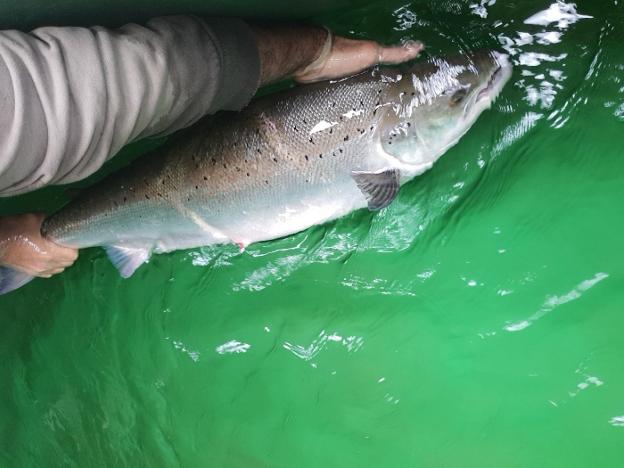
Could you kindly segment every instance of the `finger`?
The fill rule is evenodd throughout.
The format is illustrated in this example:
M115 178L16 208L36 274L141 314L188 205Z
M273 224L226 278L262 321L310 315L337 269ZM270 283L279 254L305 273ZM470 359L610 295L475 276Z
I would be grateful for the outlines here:
M37 276L48 278L52 276L60 273L64 271L64 268L60 267L53 267L55 268L50 268L40 272Z
M49 241L47 241L45 246L47 255L52 261L66 263L64 262L68 262L73 263L77 259L78 255L78 250L64 247Z
M77 250L65 248L61 248L63 249L58 250L56 256L59 262L60 263L64 263L71 264L75 262L78 257L78 253Z
M402 45L390 46L381 46L379 50L379 62L385 64L398 64L416 58L424 48L424 45L418 41L410 41Z

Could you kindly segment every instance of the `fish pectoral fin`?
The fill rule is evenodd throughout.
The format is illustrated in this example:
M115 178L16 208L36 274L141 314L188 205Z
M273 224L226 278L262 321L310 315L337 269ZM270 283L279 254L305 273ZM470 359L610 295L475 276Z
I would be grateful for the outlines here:
M399 191L400 171L397 169L385 169L377 172L357 171L352 171L352 176L358 187L366 197L369 210L374 211L379 210L389 205L394 199Z
M35 277L7 267L0 267L0 295L7 293L19 288L27 283Z
M139 248L134 248L123 246L114 245L104 246L109 259L117 269L123 278L129 278L136 270L139 266L148 261L151 251L147 249Z

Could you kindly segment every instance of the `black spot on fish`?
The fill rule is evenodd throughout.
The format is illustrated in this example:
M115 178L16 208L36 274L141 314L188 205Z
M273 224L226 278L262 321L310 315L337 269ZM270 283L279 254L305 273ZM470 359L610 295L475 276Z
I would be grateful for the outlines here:
M370 128L371 132L374 128L374 126L371 126Z
M306 124L307 124L307 123L306 119L303 119L303 123Z
M213 156L213 158L211 158L211 163L212 161L213 166L216 165L216 160Z
M249 171L248 173L247 171L246 176L249 177L250 175Z
M157 195L158 197L163 198L162 194L158 192Z
M373 116L376 115L377 109L374 109L373 112Z
M309 159L308 155L306 155L304 156L306 161L309 161Z
M278 162L277 159L277 158L274 157L273 160L276 164Z
M224 169L227 169L227 165L228 164L224 163L223 164Z
M196 184L195 189L198 190L198 185L197 186Z
M204 181L207 181L209 179L205 176L203 176Z
M265 184L269 185L267 184L269 184L268 180L265 180Z
M237 166L236 168L235 168L237 172L241 172L241 168Z
M146 194L145 193L145 198L148 200L151 198Z
M187 196L187 200L189 203L191 198L189 196L188 198Z
M319 159L322 159L323 155L322 157L322 154L319 154Z
M411 96L414 96L415 94L415 92L411 92Z
M262 154L261 150L258 148L255 150L260 154Z
M363 108L364 104L362 100L361 101L360 99L360 104Z
M379 95L382 91L380 88L378 91L378 93Z
M161 182L162 185L165 185L166 182L164 178Z
M298 130L297 126L295 126L293 127L294 131L298 131Z
M349 140L349 136L347 135L344 137L344 141L348 141Z
M309 141L310 143L314 144L313 138L311 137L310 136Z
M330 127L329 133L332 134L333 133L333 129L331 128Z
M343 149L341 148L339 148L339 152L342 153L343 153Z

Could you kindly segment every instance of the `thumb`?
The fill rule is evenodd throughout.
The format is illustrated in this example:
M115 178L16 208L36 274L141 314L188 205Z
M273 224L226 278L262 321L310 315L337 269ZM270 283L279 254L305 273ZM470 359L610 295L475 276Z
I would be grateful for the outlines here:
M387 46L379 46L378 64L398 64L416 58L424 48L423 42L418 41L409 41L401 45Z

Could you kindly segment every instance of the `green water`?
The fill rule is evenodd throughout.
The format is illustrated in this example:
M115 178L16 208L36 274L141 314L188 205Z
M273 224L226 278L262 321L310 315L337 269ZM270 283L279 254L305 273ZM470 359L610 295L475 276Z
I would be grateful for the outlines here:
M341 220L281 240L255 245L242 254L232 245L157 256L128 280L121 280L100 249L84 250L77 264L58 278L35 281L17 292L0 298L0 467L104 466L119 467L549 467L622 466L624 460L624 269L622 246L624 223L624 11L620 1L579 2L577 13L594 17L544 25L524 24L524 20L550 6L551 0L475 4L432 0L408 4L388 1L334 12L325 9L316 19L343 33L391 41L409 37L423 39L434 54L476 47L496 47L514 53L515 74L492 110L483 114L472 130L427 173L403 188L396 202L380 213L357 212ZM52 189L1 203L2 212L56 207L65 200L60 190ZM149 149L144 143L127 148L125 158Z

